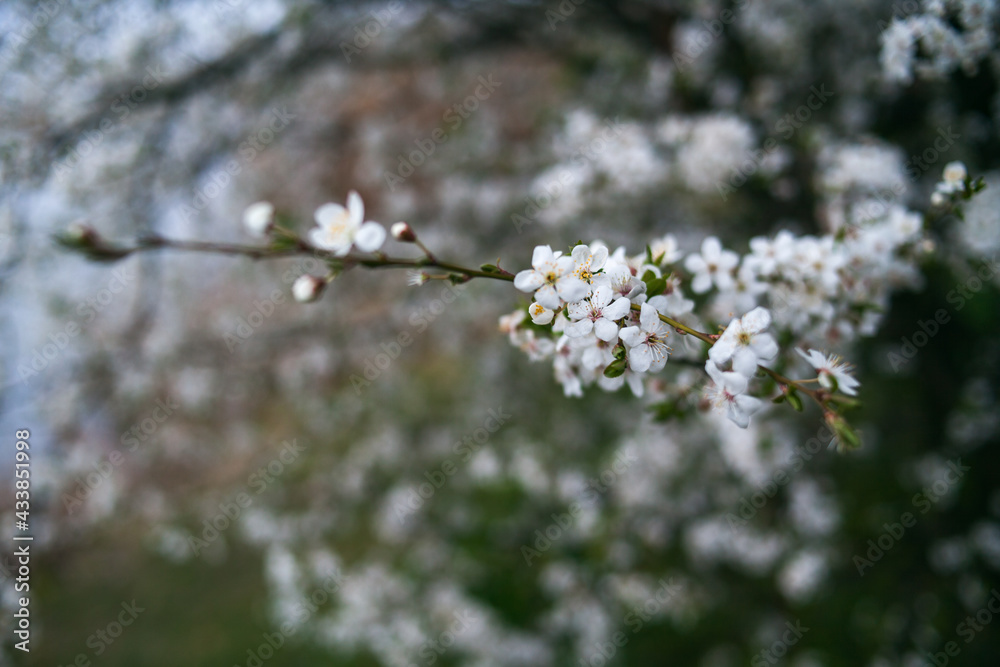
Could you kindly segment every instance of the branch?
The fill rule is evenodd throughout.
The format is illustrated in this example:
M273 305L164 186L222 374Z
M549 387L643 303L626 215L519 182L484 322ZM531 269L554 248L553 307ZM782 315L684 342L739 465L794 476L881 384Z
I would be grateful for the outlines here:
M227 255L243 256L254 260L275 259L306 255L320 258L339 269L344 270L357 266L375 269L395 268L438 269L462 276L467 280L474 278L487 278L512 282L515 275L492 265L485 265L479 269L473 269L449 262L441 261L432 255L421 258L409 258L391 257L379 252L368 254L353 252L341 255L315 247L288 232L277 238L273 246L258 246L239 244L172 239L154 235L139 238L131 245L123 245L106 242L92 228L78 226L55 238L64 247L82 252L90 258L101 261L117 261L136 253L160 250L172 250Z

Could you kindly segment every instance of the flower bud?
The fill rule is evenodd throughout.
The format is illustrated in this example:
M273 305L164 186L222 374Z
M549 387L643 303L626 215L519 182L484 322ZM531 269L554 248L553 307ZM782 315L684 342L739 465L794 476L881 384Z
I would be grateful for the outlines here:
M65 244L73 247L86 248L94 246L99 240L97 232L90 226L81 222L74 222L67 227L61 236L61 241Z
M965 165L960 161L954 161L946 164L943 173L943 179L946 183L953 184L961 184L967 177L967 171Z
M392 225L390 231L393 238L398 241L405 242L413 242L416 240L416 236L411 227L405 222L397 222Z
M321 294L326 285L326 281L311 275L305 274L296 279L292 287L292 293L295 300L301 303L307 303L315 301Z
M275 210L272 204L266 201L262 201L249 205L244 212L242 220L245 228L251 236L262 237L267 235L273 227Z

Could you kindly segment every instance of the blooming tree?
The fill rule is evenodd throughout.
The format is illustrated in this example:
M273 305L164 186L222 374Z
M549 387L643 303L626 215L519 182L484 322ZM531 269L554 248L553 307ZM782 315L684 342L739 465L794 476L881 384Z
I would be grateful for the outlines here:
M140 591L161 617L140 620L101 661L133 660L124 643L159 646L175 632L178 661L205 661L191 634L189 604L227 622L211 639L227 661L257 665L261 623L285 639L268 664L307 662L317 652L361 664L583 665L656 664L665 654L681 664L871 665L941 663L958 624L983 607L1000 566L1000 498L991 481L997 432L996 252L1000 250L995 1L938 0L489 3L161 2L34 3L11 0L0 7L9 34L0 44L0 294L7 380L0 417L39 429L33 503L41 528L32 547L50 572L31 613L47 637L39 660L66 664L91 627L95 596ZM960 650L970 664L993 658L996 637L985 631ZM206 574L193 589L174 579L187 571ZM95 262L69 256L50 242L52 236ZM184 597L184 613L168 613L170 593ZM122 582L120 573L139 560L148 568Z

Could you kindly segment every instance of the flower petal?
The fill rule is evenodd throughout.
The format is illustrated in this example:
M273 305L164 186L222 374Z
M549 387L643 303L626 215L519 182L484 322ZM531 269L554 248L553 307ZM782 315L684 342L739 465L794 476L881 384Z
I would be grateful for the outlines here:
M649 332L659 331L659 315L655 308L648 303L643 303L641 306L640 317L640 323L643 330Z
M557 281L556 288L559 296L568 303L576 302L586 298L590 290L589 284L582 280L573 276L564 276Z
M711 236L704 239L701 248L701 254L705 261L718 264L718 261L722 252L722 248L721 243L717 237Z
M566 326L564 333L568 336L576 338L584 336L590 333L593 329L594 323L589 319L583 319L571 323Z
M741 319L743 328L754 333L758 333L763 331L771 324L771 317L770 313L766 308L758 307L745 314Z
M543 284L535 293L535 300L543 306L550 309L555 310L561 307L560 298L555 288L549 284Z
M727 413L727 417L734 423L741 428L747 428L750 422L750 415L740 409L735 402L728 402Z
M754 353L760 361L772 361L777 355L779 350L778 346L773 337L769 334L764 333L754 337L749 347Z
M536 290L544 284L544 279L542 275L536 271L531 269L527 269L519 272L515 277L514 282L515 289L525 292L532 292Z
M631 308L630 301L624 297L620 297L612 303L603 307L602 312L604 317L610 320L619 320L627 315Z
M753 377L756 372L758 361L757 355L750 349L745 347L741 347L735 353L733 357L733 371L748 378Z
M571 258L575 264L587 263L591 260L592 254L588 246L580 244L574 247L571 253Z
M599 244L593 251L590 267L593 272L603 268L608 258L608 247Z
M314 213L314 218L318 226L325 227L347 215L347 211L342 205L335 203L327 203L320 206Z
M712 282L711 276L707 273L697 273L693 279L691 285L692 292L699 294L707 292L711 288Z
M648 346L644 345L636 345L628 352L629 364L630 368L634 371L640 373L646 372L649 368L652 362L651 356Z
M363 201L360 196L355 190L351 190L348 194L347 201L347 209L349 213L352 227L360 227L364 219L364 206Z
M638 326L631 326L620 329L619 337L626 347L632 348L638 346L642 343L643 337Z
M594 323L594 331L597 337L601 340L608 342L615 340L618 337L619 327L615 322L603 318Z
M532 257L532 266L536 268L545 263L553 260L551 247L547 245L542 246L535 246Z
M354 242L358 249L364 252L373 252L382 247L386 237L386 230L382 225L376 222L369 221L364 223L356 233Z
M598 309L603 309L610 304L613 296L611 289L607 285L602 285L595 288L591 294L590 301L593 306Z

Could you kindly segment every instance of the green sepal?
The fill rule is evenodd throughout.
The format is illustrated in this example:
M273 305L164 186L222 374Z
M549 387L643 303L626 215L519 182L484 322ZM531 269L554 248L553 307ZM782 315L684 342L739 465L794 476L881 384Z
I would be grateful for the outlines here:
M620 377L626 371L626 361L623 357L622 359L617 359L608 365L603 372L605 377L612 378Z

